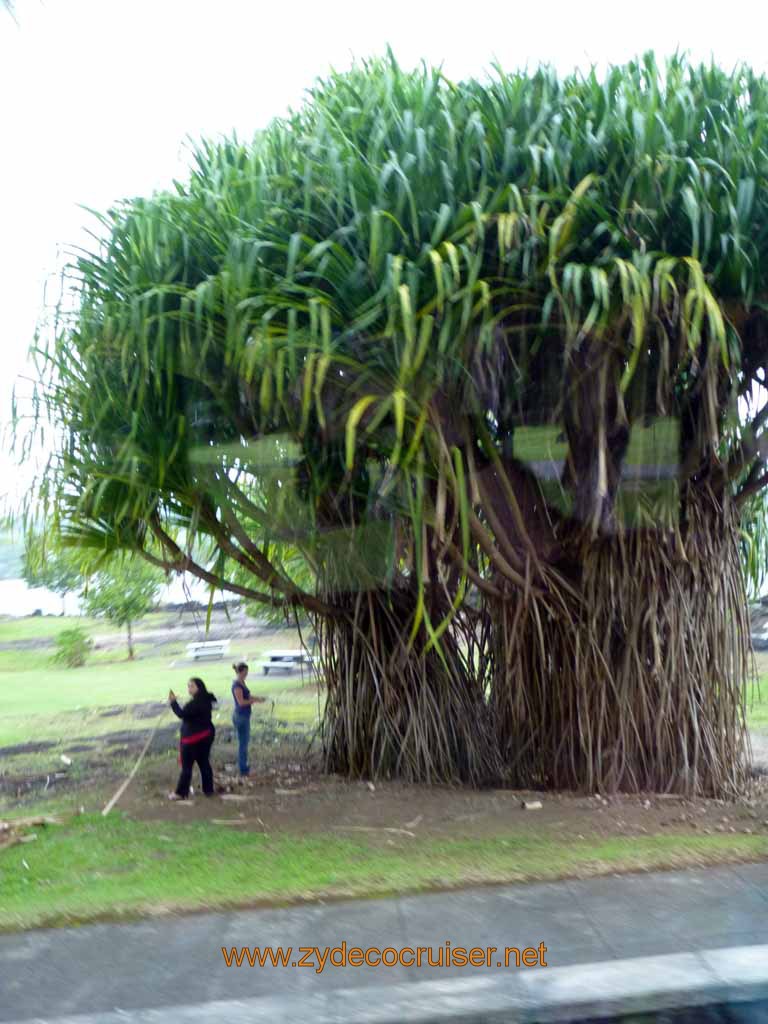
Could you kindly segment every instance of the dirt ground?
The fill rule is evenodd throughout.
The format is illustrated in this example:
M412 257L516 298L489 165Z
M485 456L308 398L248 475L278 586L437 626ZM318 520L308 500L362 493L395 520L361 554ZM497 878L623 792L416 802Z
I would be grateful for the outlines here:
M209 800L197 791L187 803L168 802L167 792L175 780L174 765L153 765L153 771L139 776L118 805L131 816L144 820L186 822L214 821L217 825L257 832L309 835L330 832L351 836L357 832L387 840L411 836L458 839L478 839L518 832L561 840L657 835L667 828L678 834L746 833L768 835L768 777L754 778L749 794L736 803L654 795L608 797L498 789L474 790L444 786L428 787L389 782L353 782L321 772L317 756L297 760L285 755L256 762L252 778L242 781L236 776L234 763L226 758L227 748L234 754L234 746L222 744L214 761L218 794Z
M507 789L471 790L457 787L405 785L397 782L352 782L322 772L318 754L307 752L307 735L272 734L261 736L255 749L251 779L239 780L235 764L235 745L227 729L218 734L214 756L217 795L209 800L199 792L199 776L193 779L194 794L190 801L173 803L167 799L177 774L175 736L154 737L153 749L116 807L136 819L160 822L197 823L208 821L220 827L261 833L309 836L328 832L350 837L362 833L375 842L398 844L412 837L475 840L513 834L563 841L663 834L666 828L678 835L704 835L728 832L768 836L768 774L754 777L748 794L736 803L655 795L611 796L522 791ZM112 748L124 756L119 767L101 752L79 779L65 774L56 780L55 793L66 795L88 811L99 811L125 778L141 746L135 733L125 746ZM39 811L44 809L39 786L19 793L19 810L32 800Z

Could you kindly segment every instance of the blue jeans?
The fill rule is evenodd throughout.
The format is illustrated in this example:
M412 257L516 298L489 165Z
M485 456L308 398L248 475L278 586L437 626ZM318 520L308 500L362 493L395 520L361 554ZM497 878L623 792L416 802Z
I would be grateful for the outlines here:
M235 713L232 720L239 747L238 756L238 765L240 774L246 774L250 771L248 761L251 719L250 716L242 716Z

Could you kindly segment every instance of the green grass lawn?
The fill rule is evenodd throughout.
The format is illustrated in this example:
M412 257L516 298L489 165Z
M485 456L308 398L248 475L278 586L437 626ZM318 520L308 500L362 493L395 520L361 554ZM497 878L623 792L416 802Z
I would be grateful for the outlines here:
M54 639L62 630L78 626L83 628L91 635L108 634L119 632L114 626L105 620L78 616L30 616L22 618L10 618L0 620L0 643L10 643L15 641L41 639Z
M747 718L750 728L764 731L768 730L768 664L764 669L762 663L758 660L758 669L761 673L759 681L750 685L747 694ZM768 662L767 657L764 662Z
M678 458L679 423L674 418L659 418L647 427L633 426L625 460L628 465L676 465ZM514 453L517 458L528 461L560 460L565 458L567 451L567 442L558 440L562 428L555 426L518 427L514 434Z
M640 481L627 480L620 485L618 495L618 517L628 527L667 524L677 515L679 506L676 480L644 479ZM663 466L675 466L678 459L678 444L679 426L676 420L669 418L660 418L647 427L633 426L625 459L626 465ZM514 434L514 455L524 461L560 461L567 456L567 444L559 439L562 430L554 426L517 427ZM541 480L540 485L548 503L568 517L572 512L572 498L557 480Z
M149 655L143 647L135 661L129 661L122 648L94 651L84 667L68 669L51 662L51 649L0 650L0 747L36 740L63 740L121 730L152 728L156 719L136 719L130 711L130 705L166 699L169 688L186 697L186 683L191 675L199 675L220 699L219 713L228 719L231 701L231 668L226 660L189 662L184 659L185 643L162 645ZM275 705L258 706L256 711L299 724L314 725L317 718L317 700L309 690L297 695L291 691L313 685L309 675L260 675L257 665L270 648L299 648L296 632L284 629L255 643L246 643L247 656L254 666L248 681L252 692L275 701ZM44 623L49 629L86 620L32 618L15 620L13 640ZM124 715L102 718L101 709L122 705L128 708ZM150 629L163 623L149 615L141 625ZM169 711L168 723L176 721ZM6 627L6 641L11 635Z
M181 693L191 671L190 666L169 667L170 657L154 657L88 665L75 670L53 666L47 659L45 672L36 667L33 671L17 667L6 670L0 664L0 705L2 712L0 723L8 717L26 716L28 733L33 733L36 716L51 716L64 712L121 704L164 699L170 687Z
M41 647L33 649L10 649L0 650L0 678L8 673L45 673L63 671L70 673L77 670L70 670L52 660L54 647ZM127 646L120 646L94 650L89 653L85 668L89 669L103 665L128 663ZM166 664L175 658L182 658L183 647L178 645L162 647L162 654L155 656L155 660L164 660ZM153 656L145 654L146 648L140 648L136 663L137 665Z
M191 674L200 674L219 699L219 714L229 719L231 672L224 664L169 667L170 658L166 656L92 665L77 669L64 669L48 665L41 671L0 671L0 747L31 741L95 735L128 728L141 729L152 728L156 719L137 719L128 711L122 715L102 718L99 708L164 700L170 688L181 696L186 696L186 682ZM254 676L249 681L251 692L275 701L274 711L270 705L257 706L256 713L269 713L278 718L312 725L317 717L317 699L306 691L296 696L290 692L303 686L300 676ZM168 724L176 720L169 711Z
M329 833L306 838L248 833L202 824L179 825L137 822L116 814L106 819L85 814L64 825L38 830L38 841L9 849L0 857L0 928L9 929L93 920L106 916L138 915L173 909L190 909L262 902L275 903L321 896L381 895L479 883L555 878L574 874L673 866L692 860L699 864L730 858L755 858L768 855L768 839L746 835L680 836L670 835L604 840L594 838L565 844L531 834L473 840L398 839L391 847L374 840L341 838ZM233 874L232 863L248 864L248 871Z

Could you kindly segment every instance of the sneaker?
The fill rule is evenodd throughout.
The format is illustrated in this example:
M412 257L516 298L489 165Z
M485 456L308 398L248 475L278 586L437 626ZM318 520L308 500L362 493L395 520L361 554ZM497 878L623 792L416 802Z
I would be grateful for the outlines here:
M172 801L180 801L186 799L186 798L180 795L175 792L170 792L172 793L168 793L168 799Z

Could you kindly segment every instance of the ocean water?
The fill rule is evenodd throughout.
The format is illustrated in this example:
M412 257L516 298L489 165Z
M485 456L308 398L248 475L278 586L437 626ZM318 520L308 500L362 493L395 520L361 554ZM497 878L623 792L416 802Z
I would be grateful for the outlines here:
M59 615L63 612L68 615L77 615L80 611L80 602L77 594L69 594L64 598L44 588L31 588L21 579L0 579L0 616L22 617L31 615L38 611L45 615ZM163 589L160 596L160 603L181 603L191 598L203 603L208 601L208 589L197 581L188 581L186 587L181 579L174 581Z

